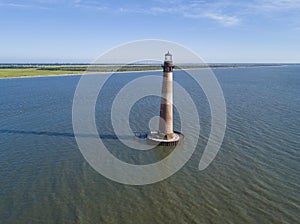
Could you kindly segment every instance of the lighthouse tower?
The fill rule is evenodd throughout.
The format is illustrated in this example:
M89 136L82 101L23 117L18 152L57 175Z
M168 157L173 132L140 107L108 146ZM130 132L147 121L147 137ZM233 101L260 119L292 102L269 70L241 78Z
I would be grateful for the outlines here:
M165 55L165 58L163 66L163 75L162 90L162 94L160 108L160 112L159 131L152 131L148 134L147 139L150 143L155 143L153 144L168 146L177 145L184 136L178 132L174 132L173 127L173 68L174 68L172 59L172 55L168 51Z
M172 58L172 56L169 52L165 54L165 59L163 67L163 76L162 91L162 95L160 109L160 119L161 117L159 124L159 133L163 139L164 139L168 140L173 138L174 137L173 128L173 67L174 69Z

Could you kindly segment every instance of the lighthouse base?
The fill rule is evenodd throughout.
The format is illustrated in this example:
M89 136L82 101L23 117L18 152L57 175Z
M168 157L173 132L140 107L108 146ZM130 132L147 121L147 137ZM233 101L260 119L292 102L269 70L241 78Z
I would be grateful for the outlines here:
M183 141L184 137L184 136L182 133L178 132L174 132L172 137L169 136L171 135L165 136L167 135L162 135L157 131L151 131L147 136L147 142L150 144L162 146L175 146L179 144Z

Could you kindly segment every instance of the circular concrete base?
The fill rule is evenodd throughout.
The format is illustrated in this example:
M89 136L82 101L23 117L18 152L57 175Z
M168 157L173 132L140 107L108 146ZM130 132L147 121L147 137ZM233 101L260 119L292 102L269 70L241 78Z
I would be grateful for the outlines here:
M178 132L175 131L172 139L163 139L163 136L158 133L160 132L156 131L151 131L147 136L147 140L149 144L152 144L162 146L173 146L177 145L183 141L184 137L184 136L182 133Z

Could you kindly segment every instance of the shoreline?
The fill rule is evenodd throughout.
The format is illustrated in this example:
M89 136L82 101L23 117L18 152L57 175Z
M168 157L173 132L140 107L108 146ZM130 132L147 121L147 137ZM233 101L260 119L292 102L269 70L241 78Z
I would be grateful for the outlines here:
M115 74L130 73L136 73L141 72L139 73L150 72L157 72L162 71L158 69L156 70L142 70L136 71L138 70L126 71L121 71L113 72L115 71L107 72L94 72L76 73L72 73L52 74L46 75L20 76L4 77L0 77L0 81L2 79L9 79L28 78L33 78L52 77L58 77L73 76L92 75L98 74L101 75ZM263 65L243 66L224 66L210 67L206 67L190 68L174 69L174 71L182 70L186 71L191 70L213 69L231 69L248 68L267 67L278 67L285 66L284 64L280 64L278 65Z
M135 73L139 72L141 73L148 72L152 72L161 71L159 70L147 70L143 71L130 71L112 72L91 72L78 74L74 73L68 74L69 73L63 74L54 74L44 75L28 76L24 76L6 77L0 77L0 81L2 79L10 79L27 78L34 78L51 77L57 77L74 76L91 75L97 75L95 74L103 75L107 75L117 73L117 74L126 73Z

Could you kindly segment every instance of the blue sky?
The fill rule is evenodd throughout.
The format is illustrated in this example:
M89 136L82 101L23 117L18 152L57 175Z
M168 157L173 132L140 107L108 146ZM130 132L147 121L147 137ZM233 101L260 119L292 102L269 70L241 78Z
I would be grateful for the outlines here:
M0 0L0 63L7 62L90 62L106 50L125 42L142 39L161 39L177 42L191 49L197 53L207 62L300 62L300 0L251 0L247 1L231 0L189 0L185 1L177 0L160 0L144 1L130 0L126 1L102 0L98 1L90 0L20 0L16 1Z

